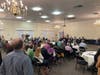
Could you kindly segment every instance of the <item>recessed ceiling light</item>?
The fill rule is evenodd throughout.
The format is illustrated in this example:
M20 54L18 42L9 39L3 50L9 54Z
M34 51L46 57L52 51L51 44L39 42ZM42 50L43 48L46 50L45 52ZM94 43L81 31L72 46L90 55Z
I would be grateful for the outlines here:
M0 8L0 12L4 12L4 9Z
M0 23L2 25L5 23L2 23L4 22Z
M35 11L41 11L43 9L40 7L33 7L32 10Z
M44 21L49 23L50 21L51 20L46 20Z
M32 21L30 20L25 21L29 23Z
M69 15L67 15L67 18L74 18L76 16L72 14Z
M49 17L47 15L43 15L42 14L41 18L45 19Z
M24 17L19 16L15 17L18 19L22 19Z
M62 14L62 12L57 10L55 11L53 11L52 14L54 15L58 15Z

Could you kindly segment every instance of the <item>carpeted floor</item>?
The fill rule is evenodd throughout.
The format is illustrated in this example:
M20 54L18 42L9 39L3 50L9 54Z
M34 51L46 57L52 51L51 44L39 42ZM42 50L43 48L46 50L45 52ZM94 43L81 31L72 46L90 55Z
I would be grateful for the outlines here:
M50 75L92 75L92 73L91 72L86 70L83 72L83 69L79 66L76 70L75 67L75 59L70 59L66 58L65 60L64 58L64 62L60 64L57 64L55 67L54 65L52 69L49 74ZM100 49L100 46L92 45L88 45L87 51L88 50L98 50L99 47ZM4 56L5 56L5 54L1 54ZM34 75L38 75L36 74L38 73L34 74Z
M70 59L64 59L66 60L62 63L64 64L60 64L54 67L53 68L51 72L50 71L49 75L92 75L92 73L90 71L86 70L83 72L83 69L79 66L76 70L75 67L75 60L73 59L68 60Z
M70 59L66 58L62 64L58 64L57 66L54 66L52 70L49 74L50 75L93 75L90 71L86 70L83 72L83 69L79 66L76 70L75 67L75 59ZM99 50L97 49L100 48L100 46L94 45L88 45L87 51L88 50L95 51ZM96 75L95 73L94 75Z

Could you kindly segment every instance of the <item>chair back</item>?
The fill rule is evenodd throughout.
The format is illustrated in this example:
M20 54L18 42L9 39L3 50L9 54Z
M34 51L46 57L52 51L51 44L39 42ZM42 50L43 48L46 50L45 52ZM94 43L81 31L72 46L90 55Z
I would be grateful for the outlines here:
M79 48L81 52L85 52L87 50L83 47L79 47Z
M88 64L84 59L84 58L80 56L76 56L76 63L77 63L81 65L88 65Z

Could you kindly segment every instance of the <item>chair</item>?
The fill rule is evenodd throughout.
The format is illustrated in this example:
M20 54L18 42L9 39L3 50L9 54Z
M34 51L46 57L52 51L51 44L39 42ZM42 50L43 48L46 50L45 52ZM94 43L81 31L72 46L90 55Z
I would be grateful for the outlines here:
M32 61L34 68L35 72L39 74L37 75L41 75L41 64L37 58L33 58L35 59Z
M85 69L87 69L88 65L88 63L83 59L85 58L80 57L82 56L77 55L76 58L76 63L75 68L77 69L79 64L80 67L82 67L84 73Z
M74 57L75 57L79 55L79 51L78 53L77 50L78 49L72 48L73 50L73 54L72 52L73 56Z
M87 49L83 47L79 47L79 48L81 52L85 52L86 50Z
M98 71L96 67L95 68L95 64L91 65L88 69L91 73L91 75L97 75L97 71Z
M33 64L35 69L34 69L37 74L40 75L47 75L49 72L49 68L48 70L49 66L48 67L45 63L41 63L37 58L34 58L34 63ZM45 60L45 62L46 62L46 61Z

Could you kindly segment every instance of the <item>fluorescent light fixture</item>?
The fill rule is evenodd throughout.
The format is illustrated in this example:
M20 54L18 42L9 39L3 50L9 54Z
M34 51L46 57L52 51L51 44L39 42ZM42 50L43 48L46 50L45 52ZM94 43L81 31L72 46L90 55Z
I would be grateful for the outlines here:
M49 17L45 15L43 15L42 14L41 18L45 19Z
M69 15L67 15L67 18L74 18L76 16L72 14Z
M0 12L4 12L4 9L0 8Z
M56 10L51 13L54 15L58 15L62 14L62 12L57 10Z
M24 17L19 16L15 17L18 19L22 19Z
M45 22L49 23L51 21L49 20L45 20Z
M33 21L30 20L25 21L29 23Z
M35 11L41 11L43 9L40 7L33 7L32 10Z

